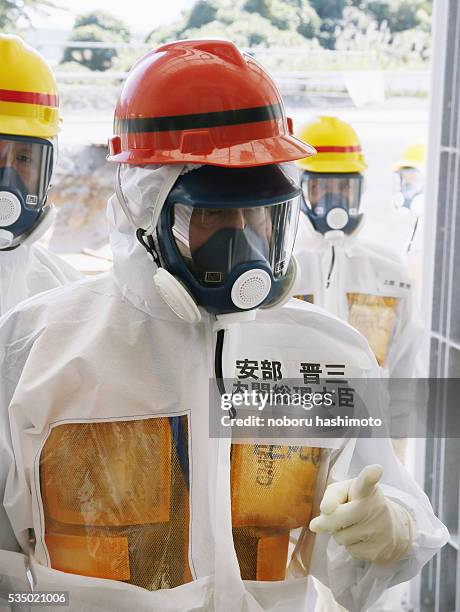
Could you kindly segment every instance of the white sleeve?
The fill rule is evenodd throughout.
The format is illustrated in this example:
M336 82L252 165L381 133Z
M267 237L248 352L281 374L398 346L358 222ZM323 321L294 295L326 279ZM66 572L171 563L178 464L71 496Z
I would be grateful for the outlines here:
M418 380L423 376L423 370L420 358L420 351L425 331L423 324L411 293L407 298L402 299L397 312L398 321L392 337L386 365L388 376L396 382L390 384L390 413L393 435L398 436L408 436L410 418L418 408L423 409L427 398L423 393L423 387ZM395 379L406 379L398 383ZM412 384L407 379L413 379Z
M3 598L9 593L16 591L30 591L31 589L27 574L28 561L27 557L22 551L12 527L5 508L5 493L7 486L7 480L14 471L14 457L10 431L8 411L12 396L17 383L12 373L12 369L8 368L8 361L5 353L6 337L5 331L9 318L3 316L0 320L0 501L0 604L4 604Z
M442 522L435 516L430 503L426 495L395 456L390 438L355 438L348 441L339 453L330 470L329 483L356 477L365 466L371 464L380 464L384 470L381 485L384 493L394 501L404 506L409 512L413 520L412 544L406 556L399 562L386 566L358 560L351 557L344 546L339 545L329 534L316 534L311 570L314 576L331 589L337 601L351 612L363 612L378 599L381 594L390 587L410 579L418 574L423 566L435 555L448 540L449 534ZM386 401L376 385L369 388L375 390L375 401L372 409L373 415L380 410L379 405ZM376 363L369 377L379 378L378 367Z
M425 330L422 319L415 302L412 290L407 296L401 299L397 312L397 323L393 332L385 366L388 371L389 376L401 378L411 378L421 375L420 365L417 359L423 341L423 337Z
M385 469L381 485L384 493L394 501L404 506L411 514L413 521L412 544L406 556L399 562L386 566L378 565L352 558L344 546L338 545L329 534L318 534L316 538L311 573L332 590L336 600L351 612L363 612L376 601L383 592L390 587L410 579L418 574L425 563L434 556L447 541L449 533L442 523L434 514L428 499L395 456L390 441L384 438L374 439L350 440L338 459L333 469L334 475L333 481L355 477L366 464L379 463ZM342 473L351 453L353 454L347 473ZM343 474L342 478L337 478L337 474Z

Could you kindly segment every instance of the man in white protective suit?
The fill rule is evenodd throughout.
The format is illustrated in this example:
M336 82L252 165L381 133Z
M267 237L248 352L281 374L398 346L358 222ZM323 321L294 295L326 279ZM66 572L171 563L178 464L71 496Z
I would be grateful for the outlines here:
M419 304L421 300L422 256L424 228L424 203L425 197L424 193L426 154L426 144L422 141L417 141L409 144L405 147L400 158L394 166L394 188L393 201L395 209L391 218L396 225L396 235L401 234L400 243L403 252L407 257L409 269L415 285Z
M421 247L421 224L424 206L424 190L426 155L426 145L422 140L408 144L404 149L401 156L394 166L394 189L393 202L401 217L400 223L407 228L407 234L403 243L404 252L410 257L418 253ZM403 216L407 216L407 220L404 224Z
M54 209L47 201L48 191L57 155L57 136L59 129L59 102L55 79L49 67L41 56L16 36L0 34L0 158L0 314L32 295L78 280L82 276L57 256L34 244L51 226L54 216Z
M428 499L395 458L388 439L298 438L294 444L282 438L264 445L209 436L211 411L221 409L210 403L210 389L234 379L241 383L261 384L326 375L331 369L365 389L379 369L365 339L348 325L316 307L290 299L297 265L291 256L300 205L300 188L292 176L291 162L315 151L294 137L276 86L260 64L225 40L188 40L164 44L138 61L129 74L117 104L108 160L118 164L116 192L107 205L114 261L113 271L73 286L49 292L12 311L0 327L2 369L0 403L0 488L4 497L0 525L0 568L2 591L27 590L27 568L35 590L68 590L71 610L286 612L305 609L313 575L332 589L337 600L354 612L362 611L388 587L414 576L447 540L447 530L434 515Z

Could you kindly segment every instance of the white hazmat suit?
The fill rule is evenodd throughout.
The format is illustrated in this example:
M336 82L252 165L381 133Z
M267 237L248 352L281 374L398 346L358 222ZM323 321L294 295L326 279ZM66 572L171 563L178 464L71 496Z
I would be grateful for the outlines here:
M423 326L416 305L413 284L406 263L397 253L385 247L361 238L358 228L351 236L339 231L332 231L325 235L315 231L306 215L301 213L294 251L301 272L294 290L296 296L324 308L330 313L348 322L365 336L377 359L383 377L407 379L421 376L421 365L418 357L423 338ZM395 435L405 435L407 431L407 419L414 406L414 388L394 384L391 399L391 416Z
M0 251L0 315L24 300L46 290L56 288L82 278L81 274L56 255L37 245L31 245L22 245L11 251Z
M402 560L387 566L355 560L326 533L315 536L310 560L302 540L313 542L305 524L285 580L267 579L278 557L279 532L257 532L257 578L250 580L241 579L238 552L236 518L244 525L244 514L239 505L256 487L240 467L251 461L253 446L237 444L209 437L209 379L214 376L215 318L204 311L200 323L183 323L163 302L152 283L153 262L135 237L114 196L108 209L114 264L112 272L37 297L11 312L0 325L0 345L2 368L0 399L0 487L4 508L0 522L0 574L10 590L26 590L25 567L30 566L34 590L69 590L71 610L208 611L290 612L303 609L311 584L307 571L332 588L335 597L352 612L364 611L386 588L415 576L447 540L447 530L434 515L428 499L395 458L388 439L338 441L302 440L302 447L334 447L326 451L311 449L327 469L314 486L323 488L326 475L330 483L353 477L367 464L378 463L383 467L382 492L409 511L413 522L412 545ZM282 308L257 311L255 320L232 324L226 332L222 361L224 378L234 378L238 361L280 362L282 378L298 378L300 362L344 364L347 378L377 378L378 366L365 340L353 328L314 306L292 300ZM295 514L301 498L294 490L291 496L272 499L263 512ZM270 563L262 568L263 553Z
M383 375L402 378L414 376L417 355L421 341L420 334L423 329L414 301L412 285L405 262L393 250L360 238L359 229L349 236L340 231L330 231L325 236L315 231L306 215L301 213L294 251L300 268L300 277L295 289L297 296L324 308L329 312L350 323L366 337L382 369Z

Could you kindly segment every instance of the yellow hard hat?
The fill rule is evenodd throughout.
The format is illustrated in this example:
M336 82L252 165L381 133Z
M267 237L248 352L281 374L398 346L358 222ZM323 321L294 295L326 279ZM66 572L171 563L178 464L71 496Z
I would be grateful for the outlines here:
M60 129L59 102L56 81L48 65L41 55L29 46L17 36L0 34L0 133L21 136L28 136L48 139L56 136Z
M300 167L307 171L321 173L344 173L363 172L367 167L362 151L359 139L354 129L347 123L333 116L320 116L308 124L299 132L298 137L305 142L307 142L316 149L317 154L310 157L301 159L297 162Z
M405 148L399 161L394 166L394 170L397 171L404 167L415 168L423 171L425 163L426 147L425 142L419 141L410 144Z

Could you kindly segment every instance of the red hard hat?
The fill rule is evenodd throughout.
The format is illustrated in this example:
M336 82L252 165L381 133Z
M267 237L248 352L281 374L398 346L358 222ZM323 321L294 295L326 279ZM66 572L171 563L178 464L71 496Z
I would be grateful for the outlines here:
M313 148L293 136L292 123L286 116L281 96L271 77L251 56L241 53L232 42L223 40L183 40L162 45L139 60L130 71L115 109L114 128L115 135L110 139L108 160L131 164L157 164L180 163L203 164L231 167L244 167L278 163L303 158L316 152Z

